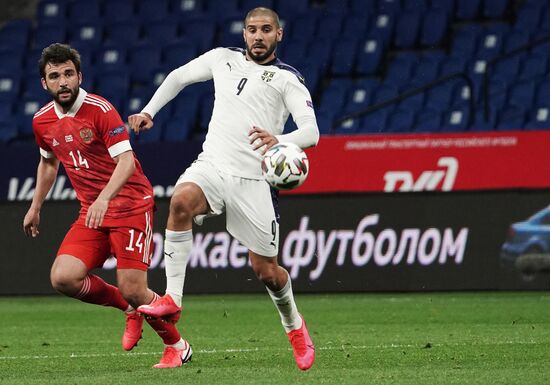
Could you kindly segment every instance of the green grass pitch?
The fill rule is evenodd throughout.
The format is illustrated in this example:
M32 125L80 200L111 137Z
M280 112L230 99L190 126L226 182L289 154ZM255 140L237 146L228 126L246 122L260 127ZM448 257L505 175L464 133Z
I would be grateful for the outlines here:
M131 353L124 352L119 345L124 325L123 315L117 310L86 304L59 296L47 297L0 297L0 384L103 384L278 384L530 384L550 384L550 295L542 292L519 293L457 293L297 295L297 302L307 321L316 346L317 359L312 369L304 373L297 369L274 307L267 295L229 295L187 296L184 300L184 314L178 326L194 348L193 361L179 369L155 370L150 367L160 359L162 342L145 323L144 339Z

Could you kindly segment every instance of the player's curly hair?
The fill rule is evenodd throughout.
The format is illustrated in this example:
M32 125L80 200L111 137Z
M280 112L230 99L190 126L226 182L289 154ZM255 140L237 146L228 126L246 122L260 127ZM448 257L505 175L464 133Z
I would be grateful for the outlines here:
M57 64L64 63L68 61L72 61L74 63L77 73L80 72L81 61L79 52L75 49L65 44L58 43L54 43L43 49L41 56L38 62L39 69L41 77L44 78L45 76L45 68L48 63Z

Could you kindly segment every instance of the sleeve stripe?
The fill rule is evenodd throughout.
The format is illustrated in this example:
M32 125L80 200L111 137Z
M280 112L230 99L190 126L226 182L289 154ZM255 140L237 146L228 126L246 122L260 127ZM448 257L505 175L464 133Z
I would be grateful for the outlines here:
M108 149L110 156L113 158L127 151L131 151L132 149L131 145L128 139L115 144Z

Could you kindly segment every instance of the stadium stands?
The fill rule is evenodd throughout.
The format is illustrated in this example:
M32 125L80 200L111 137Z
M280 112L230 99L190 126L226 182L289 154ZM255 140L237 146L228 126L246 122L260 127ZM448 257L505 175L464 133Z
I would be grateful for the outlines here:
M285 37L279 48L279 58L301 71L312 94L322 133L430 132L535 129L549 128L550 90L550 2L544 0L205 0L39 0L35 20L12 20L0 27L0 98L4 103L0 111L0 142L29 136L28 115L37 104L48 100L40 86L36 65L42 48L53 42L67 42L79 49L83 56L84 88L108 97L125 115L139 110L169 71L216 46L242 46L242 19L247 10L257 6L269 6L278 11L285 28ZM183 140L203 135L207 127L213 100L210 86L195 93L182 95L158 117L159 133L142 140ZM423 87L447 75L450 79L413 96L397 100L391 105L335 126L337 120L418 87ZM485 120L484 103L487 94L489 119ZM527 48L525 46L545 39L546 43ZM473 89L469 89L464 76L471 80Z

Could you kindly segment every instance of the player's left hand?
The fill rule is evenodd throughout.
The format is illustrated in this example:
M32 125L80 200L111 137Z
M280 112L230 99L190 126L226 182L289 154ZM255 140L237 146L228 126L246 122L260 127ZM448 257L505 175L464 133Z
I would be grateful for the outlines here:
M279 142L276 137L264 129L256 126L252 126L254 127L249 131L250 144L254 145L253 146L253 150L255 151L263 147L261 154L263 155L273 146Z
M108 208L108 201L103 199L98 198L89 207L86 215L85 224L87 227L95 229L102 225L103 220L106 212Z

